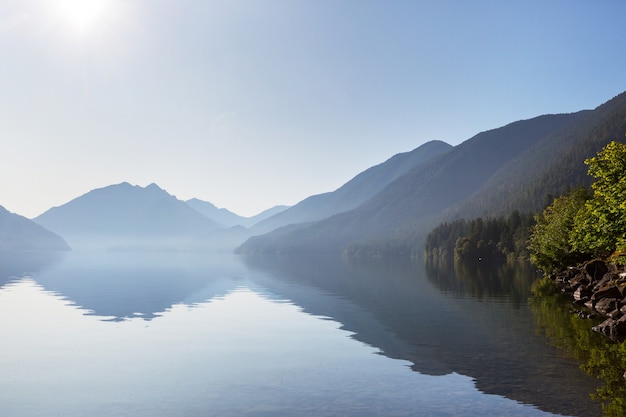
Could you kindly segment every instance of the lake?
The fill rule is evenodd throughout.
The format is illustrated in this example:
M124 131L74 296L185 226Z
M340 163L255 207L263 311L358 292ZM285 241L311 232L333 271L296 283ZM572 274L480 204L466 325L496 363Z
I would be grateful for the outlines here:
M585 331L596 347L608 343L588 330L592 324L571 315L561 300L531 298L530 284L538 275L528 264L461 266L400 260L361 264L332 258L246 257L226 254L75 252L48 256L5 254L0 260L0 415L4 417L59 416L386 416L602 416L601 403L590 396L609 386L580 369L587 357L569 343ZM566 335L558 326L570 327L579 326ZM608 396L622 388L611 385Z

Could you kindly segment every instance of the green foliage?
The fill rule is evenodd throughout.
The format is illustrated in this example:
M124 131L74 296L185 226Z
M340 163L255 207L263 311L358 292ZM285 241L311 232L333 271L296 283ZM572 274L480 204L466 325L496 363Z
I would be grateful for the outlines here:
M621 266L626 265L626 246L621 245L609 256L608 260L611 262Z
M502 217L494 218L477 218L469 221L464 219L442 224L433 230L427 237L425 247L425 256L445 258L453 256L459 260L467 260L528 259L526 244L530 227L534 221L532 215L522 215L516 210L507 218Z
M610 142L596 157L585 160L585 164L589 166L588 174L596 180L592 183L593 196L577 214L572 237L572 243L575 249L598 256L607 256L620 247L626 246L626 145L618 142Z
M559 197L540 214L536 216L537 223L533 229L529 241L532 262L549 273L552 269L559 269L595 257L609 258L618 263L626 263L626 145L618 142L610 142L594 157L584 161L589 167L588 174L595 179L591 186L593 195L583 189L578 189L567 195Z
M529 244L531 259L536 265L548 271L552 268L562 268L577 261L598 257L607 257L613 262L626 263L626 144L611 142L594 157L584 161L589 166L588 173L594 180L591 186L593 193L580 189L558 198L540 214L536 216L537 223L533 228ZM539 283L531 304L536 315L539 326L556 345L565 349L581 363L581 368L590 375L601 379L604 383L591 397L600 402L605 416L626 416L626 382L622 376L626 367L626 343L608 344L588 329L576 316L570 315L568 319L554 320L567 316L554 311L559 305L554 297L545 297L543 289L549 284Z
M550 272L554 269L561 269L584 258L585 254L577 251L571 246L571 235L577 215L591 196L588 190L584 188L578 188L566 195L559 197L541 213L535 216L536 223L532 228L531 234L528 243L531 261L545 271Z

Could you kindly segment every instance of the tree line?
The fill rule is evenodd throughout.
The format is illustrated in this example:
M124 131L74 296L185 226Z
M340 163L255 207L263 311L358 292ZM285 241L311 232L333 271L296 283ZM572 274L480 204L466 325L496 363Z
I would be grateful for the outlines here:
M514 211L509 217L464 219L444 223L435 228L426 238L425 257L452 257L461 260L529 258L534 264L548 273L595 258L600 258L626 265L626 144L613 141L607 145L594 157L585 160L592 182L590 187L578 187L556 198L542 211L534 215Z
M507 217L496 217L478 218L470 220L462 219L443 223L431 231L426 238L425 257L453 257L460 260L481 260L528 259L529 255L527 244L531 227L534 223L534 216L530 214L522 214L518 211L514 211Z

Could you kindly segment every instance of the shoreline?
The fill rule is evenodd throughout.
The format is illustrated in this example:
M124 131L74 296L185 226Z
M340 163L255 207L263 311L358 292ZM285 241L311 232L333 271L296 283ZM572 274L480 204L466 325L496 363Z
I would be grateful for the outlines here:
M587 308L591 313L578 312L582 318L593 318L597 315L605 320L591 329L617 342L623 342L626 338L626 269L610 262L599 259L594 259L576 267L572 267L549 276L560 287L562 292L569 294L573 297L575 304Z

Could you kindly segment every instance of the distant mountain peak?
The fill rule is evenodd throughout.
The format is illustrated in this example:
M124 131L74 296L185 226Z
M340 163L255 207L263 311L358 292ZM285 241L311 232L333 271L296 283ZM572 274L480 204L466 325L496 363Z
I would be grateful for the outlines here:
M209 202L197 198L193 198L186 201L186 202L192 209L226 227L241 226L246 227L250 227L259 222L271 216L287 209L289 206L276 206L266 210L254 216L248 217L241 216L225 208L220 208Z
M144 187L147 190L153 190L166 191L160 187L155 183L150 183L148 186Z
M270 217L254 226L253 230L254 234L261 234L289 224L302 223L320 220L353 209L367 201L393 181L420 165L449 151L453 147L442 141L435 140L426 142L411 151L394 155L378 165L371 167L360 173L335 191L311 196L292 207Z
M174 238L188 238L212 232L220 228L218 224L195 211L184 202L171 195L154 183L143 187L124 182L93 190L62 205L51 209L34 219L38 223L70 240L100 240L104 237L115 239L149 239L155 241Z

